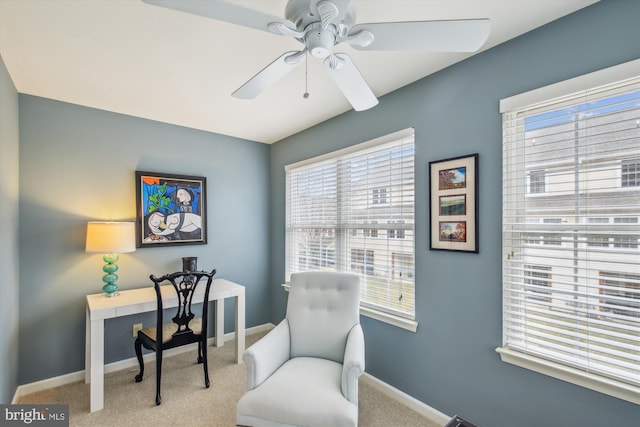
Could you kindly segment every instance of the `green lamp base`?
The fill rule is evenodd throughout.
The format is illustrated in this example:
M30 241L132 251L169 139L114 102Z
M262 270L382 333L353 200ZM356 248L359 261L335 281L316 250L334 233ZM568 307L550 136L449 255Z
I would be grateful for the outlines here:
M103 271L106 273L102 279L105 284L102 289L108 297L114 297L118 295L118 287L116 283L115 283L118 279L118 275L114 273L120 268L116 263L119 258L119 254L108 254L104 255L103 259L106 263L103 267Z

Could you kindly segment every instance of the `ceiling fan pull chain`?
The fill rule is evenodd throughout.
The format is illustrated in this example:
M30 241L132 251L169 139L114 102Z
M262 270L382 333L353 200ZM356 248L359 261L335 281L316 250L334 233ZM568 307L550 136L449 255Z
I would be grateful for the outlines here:
M305 91L303 95L303 98L306 99L309 97L308 88L308 61L305 61ZM308 50L306 53L307 57L308 55Z

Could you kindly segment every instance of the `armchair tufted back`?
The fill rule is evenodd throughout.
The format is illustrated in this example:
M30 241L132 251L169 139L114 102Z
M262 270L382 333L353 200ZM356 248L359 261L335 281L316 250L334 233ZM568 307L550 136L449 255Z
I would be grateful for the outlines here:
M359 322L360 287L359 276L350 274L330 272L304 272L291 275L286 317L288 321L291 335L291 358L304 356L318 357L342 363L343 361L348 332Z

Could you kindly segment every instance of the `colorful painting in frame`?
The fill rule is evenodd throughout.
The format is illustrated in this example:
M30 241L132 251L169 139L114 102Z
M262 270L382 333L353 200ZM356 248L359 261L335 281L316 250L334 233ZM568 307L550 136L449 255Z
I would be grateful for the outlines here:
M179 175L140 171L136 171L136 243L138 248L176 245L207 244L206 199L206 177Z
M429 205L430 209L430 249L479 253L479 236L477 224L478 216L478 192L477 188L478 174L478 154L469 155L436 161L429 163L430 189Z

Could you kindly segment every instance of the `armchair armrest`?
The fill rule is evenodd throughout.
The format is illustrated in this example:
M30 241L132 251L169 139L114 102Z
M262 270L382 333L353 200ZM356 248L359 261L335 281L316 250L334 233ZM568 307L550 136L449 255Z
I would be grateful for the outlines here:
M358 401L358 379L365 369L365 345L363 332L360 324L356 324L349 333L345 350L345 355L343 365L341 382L342 392L347 399L357 405Z
M290 358L290 338L289 325L287 319L285 319L261 339L246 350L243 355L243 360L247 368L247 390L251 390L258 386L270 376L283 364Z

